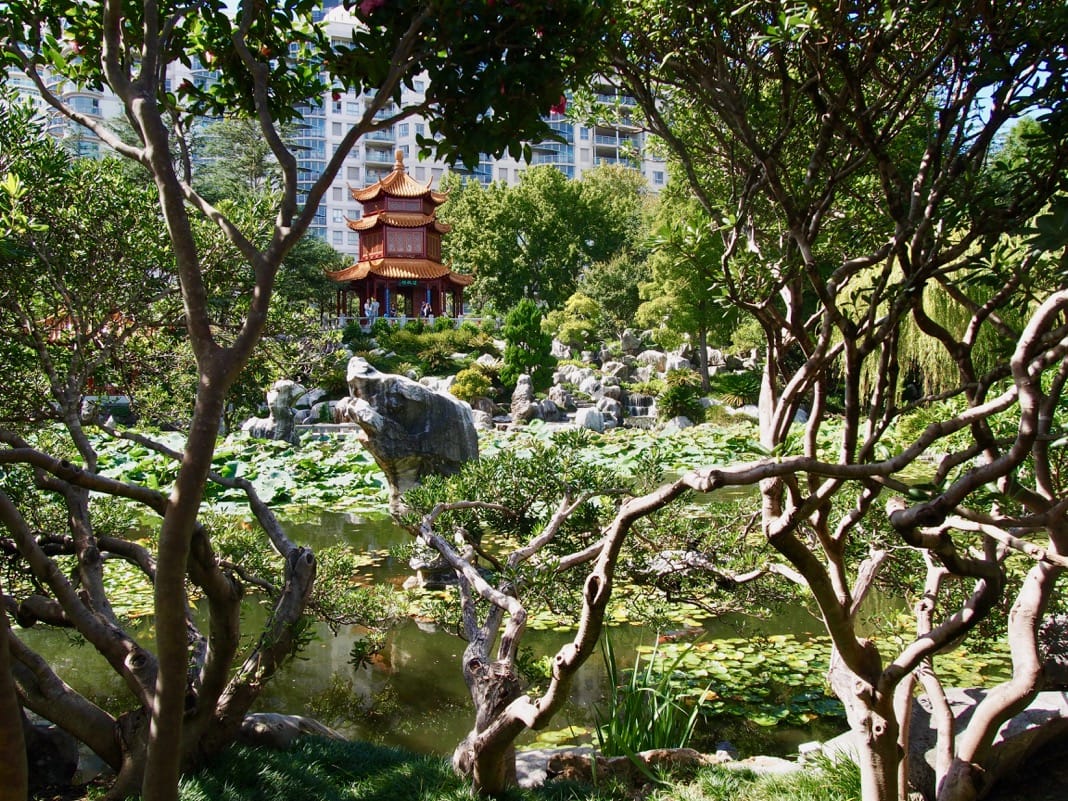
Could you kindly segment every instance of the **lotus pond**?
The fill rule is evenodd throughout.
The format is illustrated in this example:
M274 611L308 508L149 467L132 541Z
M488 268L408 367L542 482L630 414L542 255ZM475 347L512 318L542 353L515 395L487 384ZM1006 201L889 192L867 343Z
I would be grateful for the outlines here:
M841 705L829 693L824 680L830 651L820 623L802 604L756 617L734 613L711 619L698 609L678 603L660 611L657 629L633 624L633 608L647 600L637 588L623 588L611 613L613 647L624 669L643 659L673 667L670 680L684 700L703 706L696 745L707 748L726 738L744 753L791 753L801 741L833 735L845 728ZM449 754L472 725L472 710L459 666L464 643L427 612L443 599L441 593L409 591L398 594L401 613L385 634L382 647L366 659L367 630L350 625L334 631L323 623L315 626L304 649L265 690L259 709L313 715L351 737L436 754ZM226 475L245 475L284 516L292 539L318 549L341 544L353 555L351 580L365 586L399 588L411 573L406 555L410 536L387 517L384 479L354 437L309 439L297 447L232 438L220 445L215 468ZM705 426L673 437L632 430L586 441L590 460L605 460L621 471L637 470L652 451L674 471L759 455L752 431L742 423L726 431ZM50 659L67 682L107 707L122 708L123 686L91 648L61 633L30 631L23 634ZM604 663L596 656L582 669L573 688L571 705L555 720L556 729L527 738L525 746L592 742L596 708L603 707L608 690ZM164 489L174 477L171 468L141 446L124 441L102 447L102 463L110 475ZM523 657L525 671L535 683L548 655L568 638L572 621L547 611L530 616ZM956 685L982 684L1006 674L1008 653L986 650L980 654L961 653L939 668ZM116 601L132 619L143 616L137 635L151 641L150 591L133 582ZM480 447L484 456L552 435L536 425L519 439L485 435ZM873 595L872 616L907 629L909 619L900 603ZM256 632L269 610L254 600L246 606L243 631ZM218 510L236 512L235 497L218 488L209 497ZM893 634L882 634L888 646L895 645Z

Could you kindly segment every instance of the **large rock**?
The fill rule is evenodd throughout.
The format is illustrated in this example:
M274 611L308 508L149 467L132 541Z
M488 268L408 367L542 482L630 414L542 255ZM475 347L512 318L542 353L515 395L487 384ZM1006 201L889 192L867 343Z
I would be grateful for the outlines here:
M457 473L464 462L478 457L478 443L471 407L450 395L439 393L402 376L381 373L359 356L349 361L347 379L352 399L339 407L344 415L358 424L362 430L361 439L389 480L394 506L398 502L400 495L427 475Z
M266 395L269 416L265 418L251 418L240 427L251 436L264 439L284 440L295 444L298 439L295 428L295 408L297 401L307 392L303 386L287 379L283 379L276 382Z
M605 431L605 420L602 412L592 407L584 407L577 410L574 420L575 426L579 428L586 428L601 433Z

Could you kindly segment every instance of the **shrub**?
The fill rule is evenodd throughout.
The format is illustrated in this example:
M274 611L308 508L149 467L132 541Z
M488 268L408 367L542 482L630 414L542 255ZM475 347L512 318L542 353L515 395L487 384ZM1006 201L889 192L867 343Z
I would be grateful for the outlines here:
M503 332L506 345L501 380L506 387L514 387L522 374L530 375L534 391L543 391L549 387L556 361L551 352L551 337L541 330L542 315L536 304L531 299L523 299L507 315Z
M426 347L418 352L418 359L425 367L426 372L432 374L450 372L456 367L456 361L452 358L454 351L447 341L437 340L431 340Z
M758 403L761 383L761 374L755 370L744 372L720 372L710 377L710 392L726 404L735 408Z
M458 372L449 392L461 400L469 403L476 398L489 396L492 391L492 379L477 367L470 367Z
M702 395L700 376L693 370L673 370L668 372L664 379L667 386L657 399L658 414L661 419L671 419L678 416L684 416L696 423L704 422L705 410L701 403Z
M447 316L438 316L433 323L433 331L440 332L450 331L455 328L453 320Z

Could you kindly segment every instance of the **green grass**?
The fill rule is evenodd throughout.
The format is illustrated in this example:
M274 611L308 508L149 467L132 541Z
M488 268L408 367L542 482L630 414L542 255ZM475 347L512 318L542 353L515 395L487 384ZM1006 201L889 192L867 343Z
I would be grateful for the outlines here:
M183 778L180 801L292 801L299 798L320 801L476 801L467 781L454 774L447 760L364 743L306 737L287 752L234 745L197 774ZM747 770L729 770L718 767L701 769L692 781L661 784L638 791L605 781L594 787L570 782L551 782L537 789L513 789L503 796L504 801L634 801L641 798L656 801L860 801L859 773L853 764L820 760L811 768L784 776L759 776Z

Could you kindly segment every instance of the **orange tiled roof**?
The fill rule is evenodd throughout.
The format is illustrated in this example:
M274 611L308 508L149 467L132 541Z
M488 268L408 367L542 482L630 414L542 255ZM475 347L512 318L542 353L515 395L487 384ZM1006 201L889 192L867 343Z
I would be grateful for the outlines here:
M426 225L432 226L438 233L447 233L452 227L446 223L438 222L433 216L419 213L397 212L381 212L356 220L346 219L349 228L355 231L365 231L374 228L379 222L402 228L414 228Z
M428 280L440 278L447 278L458 285L469 286L475 278L469 275L453 273L443 264L425 259L384 258L361 261L341 270L326 273L330 279L339 282L362 280L372 274L389 279Z
M403 162L403 151L397 150L394 168L389 174L375 183L361 189L351 191L352 197L359 202L364 203L375 199L383 193L395 197L413 198L422 197L429 197L435 205L439 205L447 200L447 195L439 192L433 192L430 188L430 181L423 185L409 176Z

